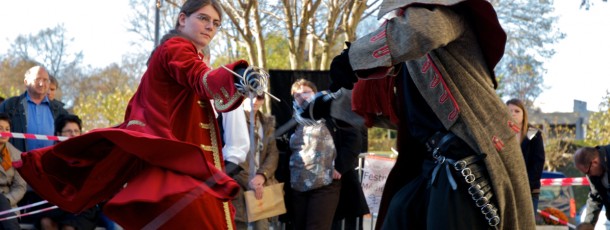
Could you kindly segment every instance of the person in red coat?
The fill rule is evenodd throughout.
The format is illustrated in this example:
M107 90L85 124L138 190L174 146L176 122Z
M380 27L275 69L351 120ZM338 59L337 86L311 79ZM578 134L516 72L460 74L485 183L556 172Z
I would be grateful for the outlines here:
M125 229L234 229L234 209L229 202L239 190L239 185L222 171L224 166L217 124L210 99L213 99L216 110L222 112L229 111L239 106L246 95L254 91L261 91L264 85L248 85L266 75L260 73L247 74L248 79L242 80L234 75L250 70L247 63L243 60L212 70L203 60L202 50L217 33L221 22L221 7L215 0L187 0L181 8L175 28L166 35L150 56L147 69L136 92L129 102L125 115L125 121L117 127L98 129L50 147L22 154L22 161L15 164L28 183L45 199L65 210L77 213L99 203L104 203L104 213Z

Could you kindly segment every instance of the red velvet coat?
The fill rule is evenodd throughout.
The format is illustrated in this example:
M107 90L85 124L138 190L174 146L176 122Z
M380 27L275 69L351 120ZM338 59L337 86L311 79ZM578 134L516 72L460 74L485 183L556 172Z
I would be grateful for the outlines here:
M68 211L79 212L108 199L104 209L105 214L126 229L158 228L173 229L233 229L233 211L229 201L234 197L239 188L236 182L221 172L223 164L218 126L209 99L214 99L216 108L221 112L231 110L240 104L243 98L235 89L232 75L221 67L213 71L202 61L202 57L191 42L181 37L174 37L160 45L151 57L148 68L142 79L138 89L130 101L125 114L125 121L116 128L99 129L50 147L22 154L23 165L18 170L29 184L44 198ZM244 60L226 66L231 69L248 66Z

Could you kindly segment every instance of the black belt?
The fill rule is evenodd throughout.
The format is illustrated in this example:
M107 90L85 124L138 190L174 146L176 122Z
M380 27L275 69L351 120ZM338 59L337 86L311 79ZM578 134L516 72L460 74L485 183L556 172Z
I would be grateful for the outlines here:
M461 157L456 160L451 155L455 156L460 154L452 154L450 150L451 146L457 147L457 152L461 148L470 148L464 143L453 143L456 141L462 141L456 135L450 132L437 132L428 139L425 144L432 156L436 160L437 166L433 172L431 182L434 183L434 179L439 167L444 164L451 164L456 172L457 171L466 183L468 187L467 191L473 200L475 205L479 208L484 217L487 221L489 226L496 227L500 222L500 218L498 214L496 206L493 201L493 188L489 181L485 164L481 160L485 158L486 154L475 154L464 157ZM449 176L449 182L454 183L452 178Z

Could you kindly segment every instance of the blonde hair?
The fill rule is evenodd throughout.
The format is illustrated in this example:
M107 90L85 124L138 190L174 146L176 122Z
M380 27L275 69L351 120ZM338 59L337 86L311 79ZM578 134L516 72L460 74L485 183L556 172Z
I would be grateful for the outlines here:
M312 89L312 90L315 94L317 91L317 89L314 83L305 79L302 78L297 80L292 84L291 91L290 95L294 95L295 91L296 91L302 86L306 86Z

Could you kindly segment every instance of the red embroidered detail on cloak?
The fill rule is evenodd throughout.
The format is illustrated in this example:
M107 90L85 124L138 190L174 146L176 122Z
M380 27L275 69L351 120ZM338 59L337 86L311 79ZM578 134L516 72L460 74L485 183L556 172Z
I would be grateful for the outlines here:
M384 56L389 54L390 52L389 47L386 45L384 45L384 46L378 49L373 52L373 57L376 58L380 58Z
M515 133L519 133L520 131L520 127L515 123L514 122L509 120L508 123L508 125Z
M382 31L376 35L372 37L371 36L370 42L372 43L377 41L386 37L386 30L384 30Z
M494 136L492 137L492 141L494 145L494 146L498 152L501 152L505 145L504 144L502 140L496 136Z
M448 87L445 82L442 75L432 60L428 53L426 62L422 65L421 72L424 73L430 71L428 70L433 70L433 74L434 78L430 83L429 87L432 88L438 87L440 84L443 88L443 92L438 100L440 104L444 104L448 99L452 103L454 110L447 116L448 120L452 121L456 119L458 114L460 110L458 105L456 101Z

